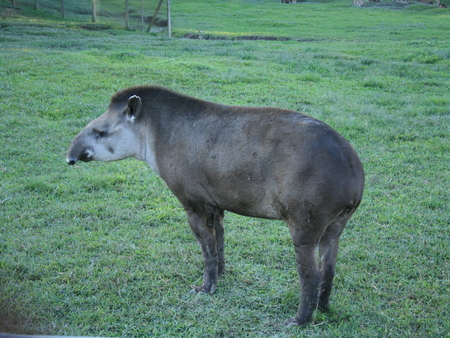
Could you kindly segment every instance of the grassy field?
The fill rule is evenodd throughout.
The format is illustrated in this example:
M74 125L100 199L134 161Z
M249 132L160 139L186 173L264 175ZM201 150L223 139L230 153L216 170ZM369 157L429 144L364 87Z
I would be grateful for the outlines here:
M121 29L101 23L93 27L74 21L64 21L27 9L0 20L0 332L137 337L152 336L178 337L450 337L450 214L449 210L450 172L450 10L416 4L397 10L387 7L356 8L348 1L286 5L267 0L191 1L172 0L174 39ZM131 160L114 163L83 163L73 167L65 165L65 153L72 139L85 124L105 110L111 94L127 85L154 83L215 102L259 106L277 106L301 111L328 122L352 143L364 163L367 183L363 202L342 236L330 314L317 313L312 324L305 327L285 327L286 320L296 314L300 290L288 228L283 223L242 217L228 213L225 218L227 271L213 296L188 294L191 287L200 283L203 262L201 252L187 224L184 211L161 180L142 163ZM245 41L236 38L250 36L288 37L288 41ZM182 39L186 33L222 39Z

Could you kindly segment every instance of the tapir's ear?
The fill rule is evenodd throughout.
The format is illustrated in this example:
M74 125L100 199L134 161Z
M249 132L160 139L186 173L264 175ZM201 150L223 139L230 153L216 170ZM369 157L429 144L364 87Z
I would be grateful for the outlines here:
M128 100L128 104L126 113L127 115L127 119L131 121L132 121L138 118L142 111L142 102L140 97L136 95L132 95Z

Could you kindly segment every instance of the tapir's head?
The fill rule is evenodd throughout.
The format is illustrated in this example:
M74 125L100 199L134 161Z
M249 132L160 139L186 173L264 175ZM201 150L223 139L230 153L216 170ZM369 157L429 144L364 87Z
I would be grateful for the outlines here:
M139 155L141 144L138 133L138 121L142 112L142 102L139 96L133 95L126 101L111 103L108 109L104 114L90 122L75 138L72 142L67 153L66 160L68 164L73 165L79 160L86 162L91 161L112 161L124 159L130 157L135 157Z

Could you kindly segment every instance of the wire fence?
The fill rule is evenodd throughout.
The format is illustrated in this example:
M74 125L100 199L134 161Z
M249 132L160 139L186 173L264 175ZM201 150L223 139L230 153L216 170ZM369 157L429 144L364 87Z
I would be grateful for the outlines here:
M9 0L12 8L20 12L21 8L33 9L57 17L67 20L86 22L97 22L121 27L132 30L148 30L150 24L157 8L160 7L152 25L152 32L158 32L170 28L170 19L168 13L170 13L170 0Z

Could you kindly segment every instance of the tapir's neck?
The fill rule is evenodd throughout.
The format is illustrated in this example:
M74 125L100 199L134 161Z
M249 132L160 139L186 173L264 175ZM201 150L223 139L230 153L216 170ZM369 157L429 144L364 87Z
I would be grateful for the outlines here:
M146 163L153 170L159 175L158 167L156 161L154 142L154 139L153 135L149 135L148 130L141 133L141 138L140 136L141 144L140 149L138 154L136 155L136 159L140 160Z

